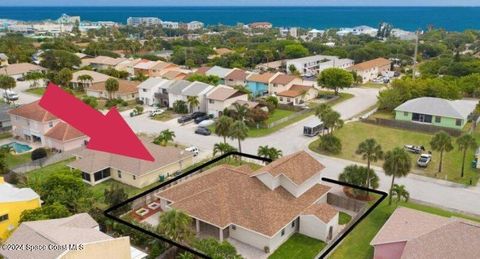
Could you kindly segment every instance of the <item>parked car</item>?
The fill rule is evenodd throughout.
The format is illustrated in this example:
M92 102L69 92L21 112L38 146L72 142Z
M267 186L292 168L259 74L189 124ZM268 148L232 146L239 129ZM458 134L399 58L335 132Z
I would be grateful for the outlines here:
M417 161L417 165L420 167L427 167L428 165L431 161L431 159L432 155L430 154L421 154Z
M199 123L198 125L202 127L207 127L214 124L215 122L214 120L210 119L206 120L205 120Z
M195 146L189 146L191 147L187 147L185 150L185 151L193 153L194 156L197 156L199 153L199 149Z
M5 101L9 102L12 101L17 101L19 98L18 94L15 92L11 90L6 90L8 91L4 91L3 97Z
M185 115L180 117L177 121L177 122L182 124L190 121L194 119L193 118L192 115L188 114L190 115Z
M17 81L25 81L25 78L24 77L21 77L17 78Z
M165 109L157 109L150 111L150 117L153 117L157 115L161 114L165 112Z
M425 152L425 150L424 146L407 145L404 145L405 150L406 150L412 153L419 154L423 152L424 150Z
M199 127L195 130L195 134L197 134L207 136L211 135L211 131L207 128L203 127Z
M201 122L209 119L212 117L209 115L205 115L198 117L194 119L194 122L197 124L201 123Z
M194 119L199 118L197 117L201 117L207 115L206 113L202 112L194 112L191 114L189 115Z

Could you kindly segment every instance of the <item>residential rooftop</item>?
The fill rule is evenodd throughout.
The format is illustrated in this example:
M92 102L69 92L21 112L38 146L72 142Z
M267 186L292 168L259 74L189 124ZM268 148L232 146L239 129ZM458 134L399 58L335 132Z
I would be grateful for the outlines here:
M476 102L465 100L449 100L440 98L430 97L421 97L406 101L406 102L395 108L395 111L417 113L453 118L462 119L467 119L470 114L472 113L476 106Z

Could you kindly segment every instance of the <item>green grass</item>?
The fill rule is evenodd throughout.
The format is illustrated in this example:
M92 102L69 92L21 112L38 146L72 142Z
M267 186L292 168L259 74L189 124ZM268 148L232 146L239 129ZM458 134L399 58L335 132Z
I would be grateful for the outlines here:
M347 224L351 221L352 217L348 214L343 212L339 212L339 225L343 225Z
M26 90L25 91L25 92L36 95L41 96L43 95L46 89L47 88L42 87L38 87L36 88L30 88Z
M8 167L11 168L15 167L21 164L27 163L31 161L31 154L29 151L28 153L18 154L13 154L9 153L6 157L6 162Z
M385 152L396 147L402 147L406 144L423 145L427 150L431 149L429 143L434 135L429 134L385 127L359 122L347 123L343 128L336 131L335 135L341 139L342 143L342 151L337 157L349 160L366 163L360 155L354 154L360 142L372 137L378 141ZM477 183L479 176L477 169L471 168L471 162L474 158L474 150L469 150L466 157L465 174L464 178L460 178L461 168L462 152L457 148L455 137L452 141L455 148L450 152L444 154L443 167L442 172L437 174L440 154L437 152L433 152L432 161L426 169L416 167L417 154L411 154L413 173L419 173L422 175L451 181L463 184ZM309 148L315 152L322 153L318 149L319 139L310 144ZM480 144L480 133L475 133L477 140ZM378 161L372 164L381 166L383 161Z
M172 111L167 110L167 111L164 112L160 114L155 115L152 119L154 120L161 121L167 121L173 119L175 117L175 113Z
M384 224L396 208L395 204L388 206L388 200L385 200L367 217L361 222L357 226L344 240L329 258L334 259L352 258L361 259L371 259L373 256L373 247L369 244L376 234ZM409 203L401 202L397 205L445 217L460 217L476 221L480 221L480 218L476 218L444 210L415 203Z
M379 83L368 82L366 83L361 85L362 88L380 88L388 86L387 84Z
M294 118L279 124L273 127L269 128L258 128L260 129L254 128L250 128L248 132L248 136L253 138L258 137L262 137L268 135L277 131L287 126L304 119L314 114L312 110L311 112L307 112L295 117ZM269 123L273 122L274 121L269 121Z
M1 132L0 135L0 139L4 139L11 138L13 136L11 132Z
M160 183L155 183L140 189L118 182L111 179L94 186L91 186L85 183L89 188L92 192L95 202L97 206L103 209L107 209L107 205L104 202L104 190L110 188L110 186L115 185L122 187L130 197L142 192L151 188ZM66 165L75 159L70 159L49 165L39 169L34 170L26 174L28 180L33 181L38 181L44 179L50 175L56 173L68 172L71 170ZM78 177L80 178L80 173Z
M295 233L284 243L271 255L270 254L269 259L284 259L288 258L303 259L310 259L315 257L326 245L325 243L319 240L297 233Z

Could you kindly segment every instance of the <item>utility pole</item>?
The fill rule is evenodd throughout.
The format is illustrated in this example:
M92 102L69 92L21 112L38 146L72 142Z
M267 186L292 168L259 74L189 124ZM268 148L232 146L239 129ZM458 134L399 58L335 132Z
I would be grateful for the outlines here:
M412 75L412 79L415 80L416 78L416 67L418 51L419 35L419 30L417 30L416 33L415 44L414 55L413 62Z

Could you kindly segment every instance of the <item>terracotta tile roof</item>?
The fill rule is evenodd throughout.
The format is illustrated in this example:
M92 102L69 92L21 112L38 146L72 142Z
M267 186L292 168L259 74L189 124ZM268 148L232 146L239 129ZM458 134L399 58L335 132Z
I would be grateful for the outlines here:
M216 167L192 177L188 180L158 192L157 196L172 202L171 206L184 212L193 217L222 228L227 228L231 223L257 232L269 237L274 235L330 190L328 186L317 184L297 198L281 187L271 190L256 177L251 177L243 167L238 169L225 165Z
M277 76L270 82L273 84L277 84L284 85L288 84L294 80L298 78L298 77L291 75L290 75L281 74Z
M316 217L322 221L322 222L326 223L330 222L332 218L336 216L338 212L335 208L330 205L326 203L322 203L320 204L314 204L312 205L303 212L303 215L312 215Z
M88 61L91 63L103 65L114 66L126 60L129 60L126 58L114 58L106 56L98 56Z
M206 72L212 68L207 66L201 66L203 67L199 67L195 72L195 73L205 75Z
M168 79L168 80L181 79L185 79L188 75L188 74L181 71L171 70L173 71L169 71L162 75L162 77Z
M306 152L304 151L300 151L295 153L281 158L274 161L262 168L256 171L255 176L264 173L268 173L274 177L281 175L283 175L288 178L297 185L301 184L325 168L322 164L315 159Z
M432 231L407 242L402 254L402 259L444 258L480 258L480 225L456 220Z
M141 82L125 80L117 79L119 83L119 90L115 93L120 95L124 94L137 93L138 91L137 87L140 83ZM87 88L87 90L92 91L106 91L105 86L105 82L99 82L101 83L96 83Z
M216 87L207 94L207 98L210 99L214 100L223 101L227 99L241 95L244 95L241 92L233 88L227 86L223 86L221 85Z
M161 61L157 61L157 64L156 65L152 67L152 69L159 70L170 68L174 68L178 67L178 65L171 63Z
M147 161L104 152L86 149L77 154L77 156L81 157L67 166L86 172L93 173L108 168L114 168L120 170L139 176L141 176L152 171L160 169L170 164L176 163L181 160L192 156L191 152L184 152L184 149L169 146L163 147L149 142L143 141L144 145L150 152L155 159L154 162Z
M275 75L274 73L270 73L256 74L254 73L247 77L247 79L248 81L257 82L268 84L273 76Z
M432 231L447 223L449 220L448 218L435 215L403 207L401 207L396 209L371 242L370 245L376 245L395 242L406 241L410 240Z
M353 70L366 70L371 69L377 67L389 65L391 64L391 61L387 59L383 58L379 58L375 59L360 63L355 65L350 68Z
M313 88L314 87L302 85L294 85L287 90L276 94L279 96L288 97L296 97L301 95Z
M235 69L231 72L226 76L225 75L225 80L240 81L244 81L248 75L247 72L241 69Z
M13 109L9 111L10 114L15 115L32 120L40 122L46 122L48 121L57 120L58 118L44 109L39 105L39 101L36 101L31 103L23 105L17 108Z
M12 76L12 75L16 75L23 74L34 71L46 71L46 69L40 66L34 64L28 63L19 63L15 64L11 64L5 67L1 68L0 69L0 74Z
M59 122L45 134L45 138L46 137L62 141L67 141L83 137L87 137L84 134L71 126L70 125L63 122Z

